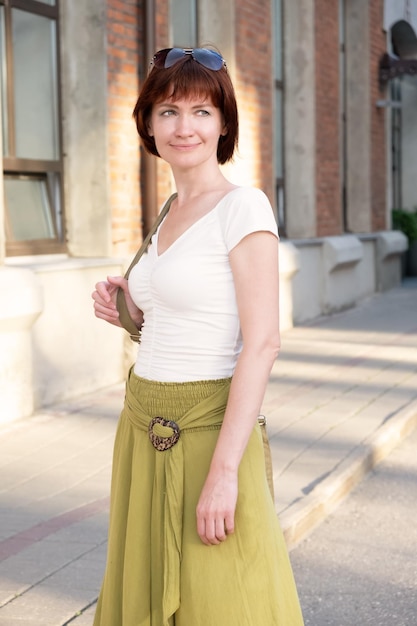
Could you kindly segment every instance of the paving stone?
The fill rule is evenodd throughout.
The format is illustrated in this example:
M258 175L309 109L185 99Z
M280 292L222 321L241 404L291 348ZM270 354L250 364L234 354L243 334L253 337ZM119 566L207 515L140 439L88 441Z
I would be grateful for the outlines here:
M60 404L0 430L0 556L12 545L19 549L0 562L0 626L61 626L71 619L71 626L91 626L97 597L105 567L109 495L113 442L124 395L124 384ZM310 502L317 486L328 483L334 474L341 481L339 469L347 469L356 452L366 450L366 444L404 412L417 404L417 282L413 288L402 288L370 298L355 309L315 321L284 333L281 355L273 367L262 410L267 417L274 468L276 508L287 524L298 517L304 502ZM399 428L405 425L398 420Z

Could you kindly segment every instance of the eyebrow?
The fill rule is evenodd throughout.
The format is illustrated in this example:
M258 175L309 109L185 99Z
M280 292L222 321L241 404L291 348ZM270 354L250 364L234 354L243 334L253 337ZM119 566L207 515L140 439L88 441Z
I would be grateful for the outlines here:
M180 107L174 103L170 102L162 102L160 103L156 103L155 106L163 108L164 107L168 107L177 109ZM192 106L193 109L203 108L207 108L210 107L214 108L213 104L206 101L205 102L201 102L197 104Z

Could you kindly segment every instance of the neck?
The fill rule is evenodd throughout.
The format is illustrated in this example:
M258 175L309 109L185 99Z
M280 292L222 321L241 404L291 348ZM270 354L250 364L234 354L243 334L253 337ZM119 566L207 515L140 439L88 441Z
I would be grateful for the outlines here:
M205 168L205 172L192 170L177 170L173 169L173 174L178 197L178 202L181 203L211 191L225 187L230 184L224 176L217 164L215 168Z

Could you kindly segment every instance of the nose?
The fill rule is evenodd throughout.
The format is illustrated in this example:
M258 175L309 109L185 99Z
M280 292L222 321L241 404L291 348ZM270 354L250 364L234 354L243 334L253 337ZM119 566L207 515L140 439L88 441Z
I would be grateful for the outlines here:
M179 136L190 136L194 134L192 123L190 116L184 114L177 117L176 134Z

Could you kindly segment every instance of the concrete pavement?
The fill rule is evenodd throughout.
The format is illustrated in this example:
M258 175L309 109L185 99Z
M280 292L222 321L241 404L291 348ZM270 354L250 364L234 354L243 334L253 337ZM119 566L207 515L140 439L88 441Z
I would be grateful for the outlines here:
M356 308L289 331L283 334L281 354L273 369L263 408L267 419L274 465L276 506L289 546L293 547L327 515L372 466L380 460L417 424L417 280L409 280L401 288L372 297ZM3 428L0 434L0 626L91 626L95 603L105 564L109 485L113 439L118 415L123 401L123 385L115 386L52 408Z
M417 592L417 459L417 429L406 438L373 470L365 478L340 505L316 530L291 553L291 557L306 626L416 626Z

